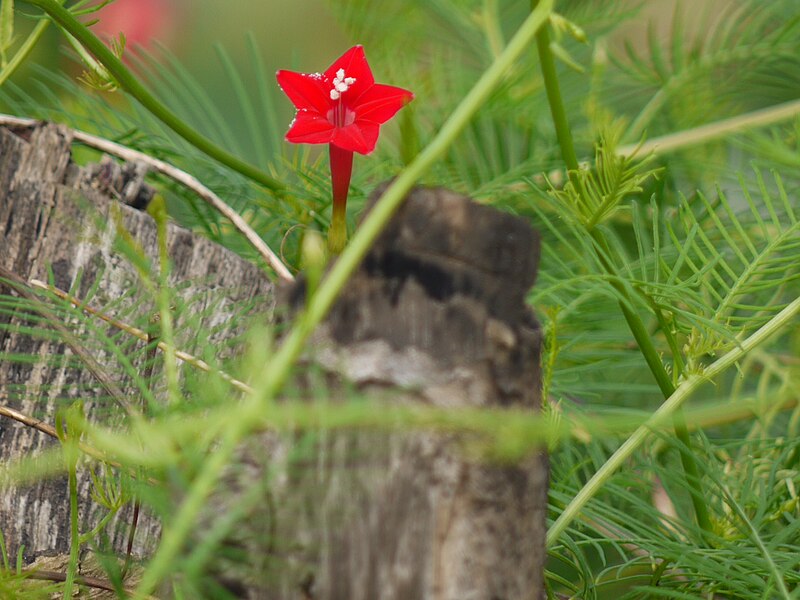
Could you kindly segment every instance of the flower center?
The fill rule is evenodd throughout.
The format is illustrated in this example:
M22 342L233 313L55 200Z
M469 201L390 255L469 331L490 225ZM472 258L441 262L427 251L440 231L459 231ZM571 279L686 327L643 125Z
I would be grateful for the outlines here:
M342 96L356 80L355 78L346 76L344 69L340 69L336 72L336 76L333 80L333 87L330 91L330 96L331 100L335 101L333 106L326 115L328 120L336 127L345 127L352 124L355 120L355 112L348 109L343 101Z
M356 82L356 79L352 77L346 77L344 69L339 69L336 74L336 76L333 81L333 87L330 92L330 97L332 100L336 100L340 99L342 93L346 92L352 84Z

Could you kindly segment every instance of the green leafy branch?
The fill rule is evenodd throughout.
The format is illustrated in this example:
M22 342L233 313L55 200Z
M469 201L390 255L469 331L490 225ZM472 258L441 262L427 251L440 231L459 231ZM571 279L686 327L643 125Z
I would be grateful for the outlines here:
M630 436L598 470L571 501L548 530L547 539L547 547L555 545L568 526L606 483L612 475L626 463L633 454L652 433L673 419L676 413L694 392L706 382L712 380L731 367L773 336L784 331L800 313L800 298L797 298L767 323L729 352L705 368L702 374L692 374L685 378L675 390L649 419Z
M750 0L728 5L718 14L710 11L698 16L701 23L696 39L690 39L682 22L680 3L676 4L673 16L670 39L665 43L660 42L652 22L647 32L647 56L625 43L625 59L612 53L609 59L630 79L658 88L656 92L641 110L629 127L625 137L630 140L637 140L672 101L681 98L680 94L696 84L706 85L710 81L723 88L731 86L725 73L734 68L739 75L736 79L736 89L748 89L758 84L760 76L782 61L795 61L800 44L800 16L787 16L779 2L768 3Z
M567 166L570 183L565 189L572 197L573 202L582 209L586 217L586 231L600 250L598 257L609 275L615 275L615 269L606 257L606 241L596 226L603 216L608 216L629 190L636 189L642 180L641 176L613 177L610 181L604 180L605 190L599 185L594 186L594 195L588 191L585 184L593 182L581 176L557 76L547 28L542 28L537 34L537 46L549 103L563 157ZM640 350L664 397L668 399L675 391L675 386L666 370L643 320L635 309L633 299L623 284L612 281L613 286L621 296L619 307L638 345ZM691 446L688 431L680 413L675 413L675 423L676 435L684 447L681 458L697 519L701 529L711 531L711 524L702 489L698 464L690 450ZM600 169L621 164L606 148L607 158L598 164ZM627 185L619 185L620 181L627 181ZM603 191L609 192L609 196L603 197Z

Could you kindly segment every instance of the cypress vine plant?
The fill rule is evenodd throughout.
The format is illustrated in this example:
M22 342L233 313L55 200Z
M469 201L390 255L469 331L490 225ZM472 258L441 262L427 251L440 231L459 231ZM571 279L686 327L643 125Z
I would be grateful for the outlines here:
M547 582L549 598L797 598L800 590L800 392L797 315L800 310L800 167L799 150L800 9L793 0L705 0L696 4L544 0L404 0L331 2L331 9L350 38L366 47L379 78L400 86L373 131L414 95L371 156L354 169L347 212L335 182L332 202L326 162L310 149L284 144L286 110L253 35L248 37L249 73L219 50L248 134L234 137L218 105L179 61L166 52L130 54L121 40L107 47L85 24L96 8L85 1L31 0L24 4L3 0L0 10L0 103L9 115L55 120L176 166L207 185L227 204L200 205L194 193L156 176L153 180L171 217L263 266L274 278L290 278L303 259L297 231L341 230L343 216L354 233L330 271L318 282L302 315L273 349L269 330L236 362L224 366L238 375L209 386L200 371L180 378L168 359L163 376L128 372L147 398L161 388L169 399L148 421L112 430L84 422L79 404L60 414L60 468L73 480L82 441L115 458L116 480L96 482L96 495L114 512L120 503L142 502L157 512L172 514L154 554L144 565L132 596L145 599L169 575L194 590L200 576L192 564L220 548L185 545L238 444L262 427L319 430L329 427L430 427L479 433L485 452L514 463L547 443L551 458ZM408 191L417 183L443 185L529 219L543 236L540 278L527 299L543 319L546 347L542 361L544 416L483 411L467 414L371 411L361 403L328 405L321 385L318 403L274 399L291 393L290 374L310 335ZM54 590L68 597L76 585L75 570L80 549L99 542L103 531L76 532L66 580L32 588L28 576L3 549L0 592L33 599ZM88 91L74 76L37 65L32 51L48 27L57 28L95 86L116 91L114 98ZM178 506L168 496L137 493L129 471L166 481L172 467L195 465ZM159 303L160 334L174 360L169 285L143 272ZM358 228L353 225L370 188L392 176L393 182ZM0 298L4 313L33 311L27 299L9 293ZM373 146L299 137L296 141L324 142L336 152L371 151ZM67 335L45 321L31 326L31 336ZM102 329L88 327L84 345L106 344ZM359 84L337 70L324 74L344 87ZM20 468L6 467L3 482L28 477ZM229 410L230 384L242 398L235 415ZM197 331L210 357L214 355L210 332ZM32 16L35 25L23 36L13 30ZM31 361L32 356L0 355L0 362ZM160 443L177 450L153 456Z

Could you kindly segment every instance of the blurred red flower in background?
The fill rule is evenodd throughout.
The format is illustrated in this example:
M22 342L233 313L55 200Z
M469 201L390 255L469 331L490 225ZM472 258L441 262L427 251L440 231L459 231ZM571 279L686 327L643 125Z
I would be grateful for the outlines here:
M116 37L121 33L125 35L127 47L132 48L139 46L146 48L151 47L155 40L167 43L174 37L177 30L178 10L176 3L168 0L116 0L102 8L97 12L90 15L90 19L100 19L92 27L93 32L101 38L106 40Z

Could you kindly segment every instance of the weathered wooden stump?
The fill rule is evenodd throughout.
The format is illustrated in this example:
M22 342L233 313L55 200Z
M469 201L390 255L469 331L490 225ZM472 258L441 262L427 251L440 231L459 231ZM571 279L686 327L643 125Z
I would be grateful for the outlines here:
M526 221L478 204L446 189L415 189L368 254L314 339L307 359L353 382L367 397L387 397L386 402L430 405L443 408L515 406L538 410L540 403L540 329L523 299L535 280L539 253L538 239ZM310 548L308 570L315 577L309 593L313 598L386 599L422 598L451 599L517 599L538 597L543 589L544 542L548 467L543 453L517 465L494 464L466 456L457 434L417 433L335 435L320 452L328 459L325 490L316 504L277 500L277 523L317 522L323 524ZM284 516L283 507L312 505L311 516ZM299 307L302 284L289 292L290 301Z
M51 124L15 132L0 127L0 266L25 281L33 279L49 282L113 316L145 331L154 312L153 298L144 288L133 264L116 250L117 228L112 211L118 212L120 225L138 242L148 259L157 265L157 231L151 216L116 200L127 196L134 206L147 199L148 189L142 186L140 167L108 164L81 169L71 162L71 130ZM36 362L0 358L0 400L2 404L52 424L57 410L83 398L87 414L95 422L112 423L124 417L124 410L77 353L83 349L127 403L138 406L142 394L125 367L109 346L96 343L99 336L116 345L138 373L144 373L146 343L94 320L100 331L90 335L81 320L44 300L44 304L75 337L77 344L71 347L53 334L53 324L41 324L42 315L32 305L26 310L0 311L0 356L40 356ZM220 340L238 334L243 322L236 322L252 309L269 316L273 307L273 286L257 268L217 245L180 227L169 225L168 244L173 267L171 281L179 290L180 311L176 313L178 344L186 351L199 352L202 345L194 341L197 326L215 327L227 321L232 324L216 334ZM45 554L67 553L69 545L69 504L65 476L0 492L0 527L11 555L23 546L28 561ZM9 419L0 418L0 460L9 461L58 445L57 441ZM103 513L89 500L90 478L87 468L80 471L81 527L89 531ZM143 519L136 540L135 550L139 556L157 541L158 523ZM123 549L132 515L124 509L110 530L112 547ZM12 286L0 278L0 293L8 294Z
M245 442L208 509L209 522L242 507L241 499L248 494L253 508L243 512L227 547L236 549L233 561L218 555L208 567L209 575L249 598L380 599L524 599L542 596L548 466L543 452L515 465L491 463L465 453L461 434L426 431L357 431L313 431L304 453L293 452L299 432L258 434ZM419 188L413 192L373 248L309 346L305 364L328 373L329 397L362 392L368 402L421 404L457 410L461 407L522 407L538 411L540 331L523 298L537 275L538 239L526 222L445 190ZM50 264L58 286L69 290L82 267L84 277L74 293L79 296L100 280L92 302L116 308L141 325L148 317L153 305L136 295L126 296L136 276L112 250L113 236L82 213L89 198L91 210L107 215L111 203L69 161L69 132L49 126L34 130L28 142L0 129L0 264L25 279L47 279ZM272 288L256 270L225 251L176 227L169 232L174 281L192 281L185 303L213 288L222 297L217 322L230 319L230 312L254 297L264 313L270 313ZM91 373L65 363L28 365L0 360L0 401L50 421L57 404L78 396L91 400L89 411L96 421L117 417ZM67 493L63 479L0 492L0 527L13 548L24 542L30 557L46 552L65 553L68 547ZM1 314L0 352L59 356L70 352L61 341L35 339L19 330L27 316ZM0 420L0 457L8 461L52 443L28 428ZM125 226L151 257L155 255L155 229L146 214L122 207ZM304 285L298 283L285 292L287 311L303 305ZM144 344L130 342L126 349L135 365L144 364ZM97 515L87 498L81 524L88 528ZM119 550L129 514L121 514L114 543ZM114 364L113 357L99 349L95 357L102 365ZM120 376L118 386L135 396L132 384ZM140 198L133 185L121 196ZM85 473L79 490L85 495L89 486ZM157 523L150 523L149 540L156 536ZM146 531L138 550L146 552Z

